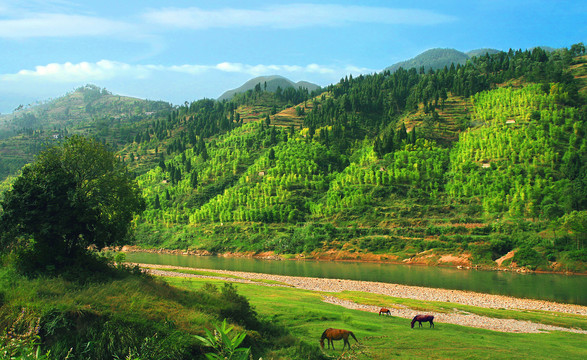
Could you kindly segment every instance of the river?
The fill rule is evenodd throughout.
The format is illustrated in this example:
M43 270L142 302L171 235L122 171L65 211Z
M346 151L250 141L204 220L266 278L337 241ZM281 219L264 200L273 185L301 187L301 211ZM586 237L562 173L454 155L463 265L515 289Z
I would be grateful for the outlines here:
M453 268L394 264L305 260L267 260L248 258L165 254L136 252L126 254L127 261L133 262L210 269L218 269L283 275L372 281L429 287L472 291L491 294L498 294L522 298L539 299L572 304L587 305L587 276L576 275L544 274L475 270L461 270Z

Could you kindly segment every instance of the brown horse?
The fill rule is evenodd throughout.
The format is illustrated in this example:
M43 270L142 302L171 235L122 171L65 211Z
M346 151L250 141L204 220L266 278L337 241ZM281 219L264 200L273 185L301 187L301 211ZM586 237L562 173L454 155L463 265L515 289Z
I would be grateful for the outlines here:
M414 327L415 322L419 322L419 327L422 327L422 322L430 322L430 327L434 327L434 323L433 322L434 316L432 315L416 315L413 319L411 323L411 328L415 328Z
M324 347L324 339L328 339L328 347L330 350L330 344L332 344L332 348L335 350L333 340L339 340L344 339L343 350L347 344L350 350L350 344L348 340L349 335L352 336L358 343L358 341L353 332L347 330L341 329L327 328L323 333L320 340L320 344L323 350Z
M389 316L391 316L391 313L389 309L385 308L381 308L379 312L379 315L386 314Z

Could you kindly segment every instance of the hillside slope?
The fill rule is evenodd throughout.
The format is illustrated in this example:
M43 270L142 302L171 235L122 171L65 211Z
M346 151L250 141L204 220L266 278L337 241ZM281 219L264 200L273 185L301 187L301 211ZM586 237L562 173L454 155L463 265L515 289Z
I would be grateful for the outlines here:
M240 125L221 136L207 139L200 145L175 152L139 178L150 207L138 221L137 242L143 246L213 252L269 252L324 258L402 261L412 263L444 263L497 266L494 261L512 250L517 254L508 263L546 270L564 267L584 271L585 252L581 230L573 225L584 216L586 207L584 192L587 162L584 115L573 77L559 75L571 65L558 54L551 55L540 50L482 55L466 65L427 74L404 70L345 79L314 98L289 109L300 108L293 123L276 123L283 120L278 113L269 118ZM272 94L261 92L247 101L268 101Z
M528 51L512 51L481 55L461 64L423 73L413 69L343 78L339 83L315 92L293 88L272 92L261 87L236 95L229 101L201 100L175 107L163 116L141 122L133 138L121 145L120 157L136 174L148 204L147 209L136 221L135 245L207 253L233 252L266 253L307 257L495 267L510 266L546 270L585 271L587 251L584 247L587 188L587 137L583 75L585 50L582 46L548 52L538 48Z
M132 141L146 124L156 119L166 117L172 106L166 102L145 100L111 94L105 89L101 89L93 85L86 85L64 96L45 103L21 109L10 115L3 115L0 121L0 179L4 179L7 175L13 174L25 164L30 162L38 152L47 146L59 141L67 135L76 134L95 137L111 145L116 149L125 144Z

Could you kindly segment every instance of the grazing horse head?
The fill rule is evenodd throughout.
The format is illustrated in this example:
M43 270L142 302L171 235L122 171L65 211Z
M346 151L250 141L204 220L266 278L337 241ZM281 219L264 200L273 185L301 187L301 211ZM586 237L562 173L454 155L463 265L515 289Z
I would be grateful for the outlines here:
M422 322L430 322L430 327L434 327L434 323L433 322L434 316L432 315L416 315L413 319L411 323L411 328L413 328L415 323L415 322L419 322L419 326L421 327L422 326Z
M343 349L347 344L350 350L350 344L348 340L349 335L352 336L358 343L358 341L353 332L347 330L341 329L327 328L323 333L320 340L320 344L323 350L324 346L324 340L327 339L328 341L328 348L330 348L331 343L334 350L334 340L344 340Z

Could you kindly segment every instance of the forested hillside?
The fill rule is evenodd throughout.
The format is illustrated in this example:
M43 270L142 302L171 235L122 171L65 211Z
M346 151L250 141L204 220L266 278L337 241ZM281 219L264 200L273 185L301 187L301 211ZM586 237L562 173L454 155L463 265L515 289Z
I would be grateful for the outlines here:
M279 88L282 90L289 88L297 89L302 88L312 91L319 90L319 86L310 82L302 81L295 83L288 79L277 75L271 76L262 76L251 79L241 86L235 89L229 90L223 93L217 100L219 101L230 100L234 95L244 93L248 91L262 91L276 92Z
M587 160L585 78L587 58L583 44L575 44L569 49L496 52L436 70L403 69L340 79L339 83L318 91L290 88L269 91L259 86L224 101L205 99L173 107L158 107L148 118L143 107L128 114L138 118L115 130L89 133L117 146L120 158L136 175L147 202L147 210L135 220L137 232L131 242L145 248L161 248L208 252L263 252L319 258L405 261L411 263L495 266L513 264L541 270L586 271Z
M496 265L494 261L515 249L505 262L533 268L584 270L587 158L585 134L585 103L577 80L586 63L582 44L549 53L543 50L501 52L477 57L467 63L425 73L412 69L346 78L318 94L292 94L287 101L279 94L258 89L235 97L231 102L207 102L205 112L201 101L180 107L166 123L178 131L172 141L150 136L126 149L157 160L156 165L138 177L148 202L148 209L137 221L136 243L143 246L216 252L242 251L300 254L311 257L327 256L342 259L392 259L412 262ZM291 109L296 113L285 123L278 121ZM205 129L215 123L215 131Z
M34 156L47 146L59 142L66 136L76 134L94 137L116 148L132 141L138 132L154 119L168 113L171 109L171 105L161 101L151 101L115 95L94 85L86 85L62 97L44 103L26 107L20 106L13 114L0 116L0 179L4 179L9 175L14 174L25 164L31 162Z

